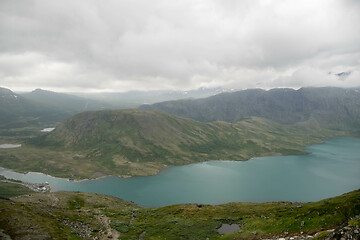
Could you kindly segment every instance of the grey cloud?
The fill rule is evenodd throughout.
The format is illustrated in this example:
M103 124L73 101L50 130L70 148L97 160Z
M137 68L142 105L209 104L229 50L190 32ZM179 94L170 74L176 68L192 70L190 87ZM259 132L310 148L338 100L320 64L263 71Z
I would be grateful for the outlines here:
M360 64L356 58L360 52L360 31L355 25L360 21L358 1L336 1L332 0L312 1L245 1L195 0L175 1L156 0L152 1L142 0L100 1L96 0L60 1L32 0L23 1L3 0L0 4L0 85L21 88L32 88L39 87L52 89L89 90L98 88L103 89L123 90L136 88L143 89L186 89L204 86L232 86L238 88L292 86L311 83L315 85L340 84L324 77L307 82L311 75L326 74L330 71L358 71ZM354 81L349 81L349 85L358 84ZM10 63L5 59L11 59Z

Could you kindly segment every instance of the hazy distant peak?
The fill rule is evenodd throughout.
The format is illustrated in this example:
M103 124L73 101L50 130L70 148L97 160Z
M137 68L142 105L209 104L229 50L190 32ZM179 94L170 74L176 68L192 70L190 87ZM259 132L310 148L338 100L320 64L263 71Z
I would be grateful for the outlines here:
M0 87L0 97L3 99L14 99L14 100L18 99L18 95L10 90L11 89L3 88Z
M338 79L342 81L346 80L346 78L350 76L352 72L350 71L343 71L345 72L333 73L334 72L329 72L329 75L333 75L337 77Z
M347 72L341 72L334 75L341 77L350 75L352 73L349 71Z
M11 93L13 93L10 89L6 88L4 88L0 87L0 94Z
M40 88L38 88L34 90L30 93L39 94L56 94L58 93L49 90L45 90Z

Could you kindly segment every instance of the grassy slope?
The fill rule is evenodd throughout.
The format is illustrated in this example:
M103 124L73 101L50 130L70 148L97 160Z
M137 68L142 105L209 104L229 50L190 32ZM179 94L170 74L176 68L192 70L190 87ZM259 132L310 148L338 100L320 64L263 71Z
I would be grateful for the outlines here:
M35 192L26 187L18 183L14 183L2 181L0 181L0 197L7 198L18 196L26 194L34 193Z
M145 231L144 239L207 239L236 239L280 236L287 232L291 236L302 232L310 234L323 229L330 229L348 221L351 217L360 214L360 191L358 190L341 196L313 203L301 203L279 202L259 204L253 203L232 203L220 205L206 205L186 204L157 208L143 208L116 198L97 194L62 192L39 194L14 198L14 202L7 200L0 200L0 227L15 239L25 235L32 236L46 235L53 239L79 239L83 228L87 229L93 236L104 234L106 227L99 219L108 219L111 227L122 232L119 239L139 239L139 235ZM218 234L217 229L223 223L237 223L242 225L241 231L232 234L222 235ZM69 227L69 221L71 226L81 226L77 228ZM300 225L304 220L304 226Z
M308 145L321 142L326 139L342 136L346 136L344 132L327 130L322 128L311 122L302 123L291 125L283 125L259 118L248 118L236 123L217 122L205 123L168 114L158 111L122 110L120 111L109 111L87 112L79 114L67 120L61 124L51 133L38 138L32 138L31 142L25 142L21 148L11 149L0 149L0 166L18 171L37 171L61 177L90 178L105 175L135 176L140 175L144 176L155 174L160 170L170 166L187 164L197 162L217 159L244 160L254 157L270 155L303 154L302 147Z

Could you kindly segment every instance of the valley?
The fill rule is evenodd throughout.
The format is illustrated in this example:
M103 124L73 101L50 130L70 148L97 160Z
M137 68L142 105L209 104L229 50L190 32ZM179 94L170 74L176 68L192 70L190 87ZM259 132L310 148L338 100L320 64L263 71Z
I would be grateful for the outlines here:
M115 110L97 101L85 101L81 98L38 90L29 95L20 95L4 90L0 92L5 100L0 103L1 120L0 127L0 151L0 166L18 172L39 172L57 177L79 180L101 178L107 176L118 176L125 180L129 177L156 175L162 170L175 166L182 166L214 160L224 160L243 161L262 156L303 155L309 154L304 147L334 138L349 137L359 138L360 121L359 104L360 94L354 89L321 88L296 90L282 89L267 91L257 90L226 93L198 100L181 100L174 102L166 102L134 109ZM337 197L313 203L283 202L253 203L231 203L216 205L197 203L180 204L161 207L146 207L110 196L80 192L56 192L36 193L15 182L2 180L0 184L0 237L9 236L15 239L25 237L80 239L106 239L110 238L129 239L255 239L263 238L276 239L283 237L298 239L315 238L322 239L335 235L358 236L359 190ZM319 166L313 169L308 166L311 171L326 178L337 177L323 174L326 168ZM235 227L235 232L218 233L222 226ZM334 168L347 174L347 170L341 166ZM357 185L356 180L347 179L351 186ZM91 103L94 108L84 109L84 104ZM320 181L307 177L309 184ZM238 179L237 187L251 184L242 185L244 180ZM280 172L275 176L290 178ZM292 168L302 168L296 162ZM346 191L339 185L340 194ZM213 173L214 180L220 178ZM261 185L265 182L257 177ZM332 185L335 190L336 180ZM291 170L283 170L290 174ZM321 193L327 192L320 188Z

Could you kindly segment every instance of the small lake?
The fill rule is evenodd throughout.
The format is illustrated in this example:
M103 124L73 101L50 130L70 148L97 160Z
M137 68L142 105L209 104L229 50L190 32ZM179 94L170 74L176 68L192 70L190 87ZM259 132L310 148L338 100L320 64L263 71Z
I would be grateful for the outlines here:
M56 128L45 128L40 131L42 132L50 132L54 130Z
M0 148L16 148L21 147L21 144L2 144L1 143Z
M162 206L183 203L193 203L216 204L231 202L300 201L302 202L315 201L339 195L360 188L360 139L338 138L304 148L307 151L312 153L307 155L263 157L252 159L248 161L213 161L169 168L154 176L126 178L113 177L77 182L72 182L38 173L19 174L0 168L0 174L7 177L32 182L49 182L53 190L58 191L62 190L100 193L115 196L145 206Z

